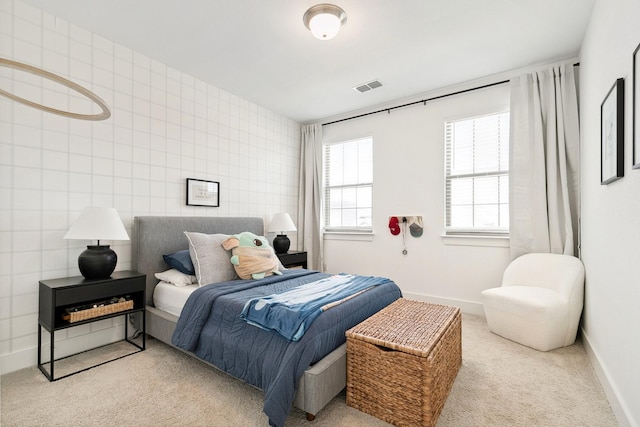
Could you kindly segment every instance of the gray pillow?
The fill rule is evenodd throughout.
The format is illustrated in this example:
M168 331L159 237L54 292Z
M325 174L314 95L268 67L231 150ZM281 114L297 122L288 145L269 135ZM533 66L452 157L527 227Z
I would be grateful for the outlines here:
M229 281L237 278L235 270L230 261L231 253L223 248L220 243L230 236L223 234L208 234L193 232L184 232L189 242L189 250L198 282L199 286L209 285L207 284Z

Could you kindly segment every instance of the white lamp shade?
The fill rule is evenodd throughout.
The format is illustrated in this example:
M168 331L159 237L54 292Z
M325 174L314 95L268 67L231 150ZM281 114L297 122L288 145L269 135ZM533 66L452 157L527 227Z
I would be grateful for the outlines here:
M99 207L89 207L84 210L76 221L71 226L63 238L66 239L89 240L129 240L129 237L118 213L115 208Z
M296 231L296 227L288 213L278 213L274 214L268 229L269 232L274 232L282 234L283 232L290 231Z

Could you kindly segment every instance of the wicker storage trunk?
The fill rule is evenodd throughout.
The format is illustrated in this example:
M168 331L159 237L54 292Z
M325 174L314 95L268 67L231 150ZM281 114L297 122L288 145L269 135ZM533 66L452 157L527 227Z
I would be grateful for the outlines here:
M347 340L347 405L353 407L397 426L434 426L450 391L462 361L461 340L461 311L456 307L399 299L373 316L346 332Z

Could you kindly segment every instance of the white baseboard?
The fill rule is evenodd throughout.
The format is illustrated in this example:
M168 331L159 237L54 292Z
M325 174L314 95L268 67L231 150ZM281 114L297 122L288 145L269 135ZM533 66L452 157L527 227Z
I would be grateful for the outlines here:
M448 305L459 307L462 312L475 315L485 317L483 304L482 303L434 296L425 294L409 293L403 292L403 297L408 299L426 302Z
M123 326L120 325L66 339L60 341L56 340L55 349L55 355L56 359L122 340L124 337ZM37 346L4 355L0 357L0 374L5 374L26 368L32 367L37 365ZM47 336L47 341L42 343L43 363L48 362L49 358L49 342ZM43 331L43 338L47 335L47 331Z
M633 422L632 416L625 403L621 398L616 386L609 380L610 376L605 366L601 363L597 352L593 347L584 329L580 328L580 330L583 346L590 362L607 398L620 427L638 427L637 423Z
M3 355L0 358L0 373L2 375L22 369L37 365L37 348L31 348Z

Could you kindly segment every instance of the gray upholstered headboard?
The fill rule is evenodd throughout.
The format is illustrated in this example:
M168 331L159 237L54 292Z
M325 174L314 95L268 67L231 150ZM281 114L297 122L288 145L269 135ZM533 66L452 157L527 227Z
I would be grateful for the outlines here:
M188 249L188 242L184 234L185 231L198 232L209 234L235 234L245 231L249 231L262 236L264 232L264 223L262 218L252 217L178 217L143 216L135 217L132 233L132 269L146 275L146 305L153 305L153 291L158 281L154 276L155 273L169 269L163 259L162 255L172 253L184 249Z

